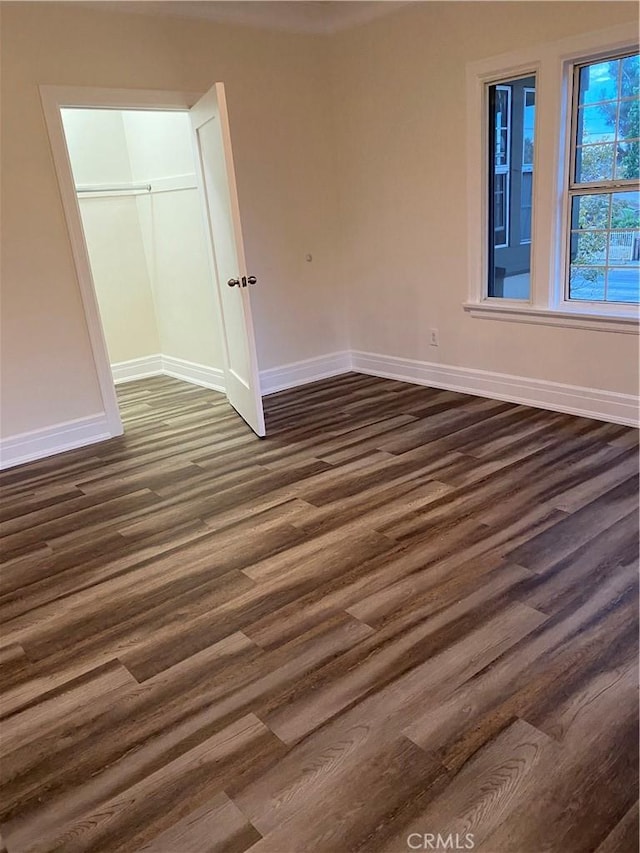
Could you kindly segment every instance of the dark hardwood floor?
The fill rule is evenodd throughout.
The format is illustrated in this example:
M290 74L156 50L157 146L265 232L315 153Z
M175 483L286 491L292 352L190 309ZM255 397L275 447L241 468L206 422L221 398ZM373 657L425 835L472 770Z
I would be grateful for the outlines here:
M0 599L1 851L153 851L157 853L339 853L471 848L489 853L625 853L638 850L637 630L638 434L624 427L366 376L345 375L265 399L269 438L258 440L219 394L163 377L119 387L126 436L5 472L0 478L4 561Z

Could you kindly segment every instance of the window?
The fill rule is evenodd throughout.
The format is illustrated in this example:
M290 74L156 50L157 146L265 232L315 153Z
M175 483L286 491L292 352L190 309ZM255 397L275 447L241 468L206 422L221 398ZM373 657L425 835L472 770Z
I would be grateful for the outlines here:
M469 297L463 308L476 317L638 334L640 293L639 78L638 36L632 25L623 24L467 64L467 220Z
M570 209L568 299L608 303L638 303L640 295L639 265L640 257L640 195L638 191L640 130L639 55L634 54L575 66L574 75L574 106L571 138L572 150L569 187Z
M530 254L534 135L535 121L535 77L526 77L502 82L488 87L489 131L489 235L488 296L517 299L530 299Z

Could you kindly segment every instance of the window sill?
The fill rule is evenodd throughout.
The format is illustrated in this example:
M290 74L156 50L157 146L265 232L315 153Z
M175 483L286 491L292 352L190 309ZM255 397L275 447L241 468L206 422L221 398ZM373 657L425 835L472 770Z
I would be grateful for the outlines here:
M494 301L477 303L464 303L463 307L472 317L502 321L585 329L589 330L614 332L638 335L640 331L640 320L637 314L600 314L573 310L540 308L529 305L518 305L511 301L504 304L498 304Z

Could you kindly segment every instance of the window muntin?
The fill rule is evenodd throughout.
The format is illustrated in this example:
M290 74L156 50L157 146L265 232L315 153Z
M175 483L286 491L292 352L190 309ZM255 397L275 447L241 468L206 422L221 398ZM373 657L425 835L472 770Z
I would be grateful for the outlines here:
M631 54L579 65L574 71L574 112L572 128L572 162L569 192L570 225L569 230L569 270L567 279L567 296L569 300L609 303L637 303L640 299L640 195L637 190L640 141L639 54Z
M530 295L531 249L531 223L533 192L533 165L535 126L535 76L502 81L488 86L489 122L489 226L488 231L489 255L487 296L529 300Z

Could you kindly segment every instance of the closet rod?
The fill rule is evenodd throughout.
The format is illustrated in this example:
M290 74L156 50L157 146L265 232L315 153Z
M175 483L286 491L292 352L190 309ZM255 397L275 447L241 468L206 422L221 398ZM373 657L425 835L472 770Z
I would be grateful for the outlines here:
M140 191L145 191L150 192L152 188L150 184L143 185L116 186L108 187L103 186L89 187L76 187L76 192L81 193L117 192Z

